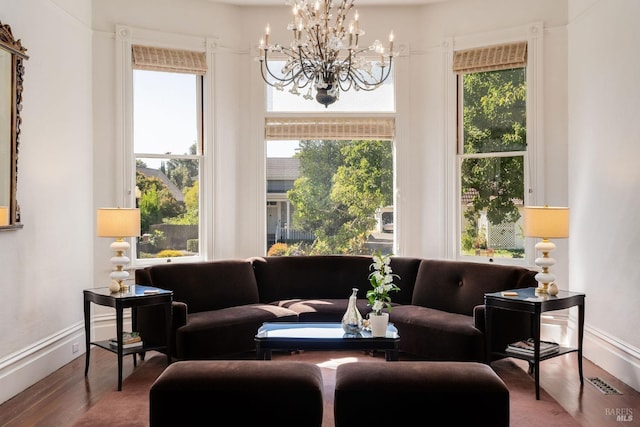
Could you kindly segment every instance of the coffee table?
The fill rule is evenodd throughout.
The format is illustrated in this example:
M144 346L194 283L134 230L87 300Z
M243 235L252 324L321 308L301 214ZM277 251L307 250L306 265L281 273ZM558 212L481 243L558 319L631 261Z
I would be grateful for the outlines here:
M369 331L364 330L357 335L345 334L340 323L298 322L266 322L260 327L255 336L257 358L263 360L270 360L272 350L375 350L385 351L385 360L390 361L398 360L398 349L400 337L394 325L390 323L385 337L373 337Z

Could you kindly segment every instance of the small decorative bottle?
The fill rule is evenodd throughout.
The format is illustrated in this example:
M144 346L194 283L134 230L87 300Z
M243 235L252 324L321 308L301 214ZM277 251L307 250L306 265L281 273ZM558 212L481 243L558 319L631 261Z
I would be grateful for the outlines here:
M346 334L357 334L361 332L363 319L357 307L357 295L358 289L353 287L352 294L349 298L348 306L346 311L342 319L342 325L343 329Z

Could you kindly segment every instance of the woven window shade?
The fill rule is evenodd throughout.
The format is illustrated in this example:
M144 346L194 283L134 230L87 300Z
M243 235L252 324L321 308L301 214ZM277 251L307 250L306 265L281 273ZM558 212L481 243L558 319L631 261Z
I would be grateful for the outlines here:
M200 52L152 47L137 45L132 45L132 68L140 70L146 70L204 75L207 71L206 56L204 52Z
M311 118L267 118L265 125L265 140L299 140L326 139L359 140L365 139L378 140L393 140L395 130L395 122L393 118L332 118L315 117Z
M527 42L518 42L491 46L454 52L453 67L453 71L458 74L509 69L514 68L525 67L527 63Z

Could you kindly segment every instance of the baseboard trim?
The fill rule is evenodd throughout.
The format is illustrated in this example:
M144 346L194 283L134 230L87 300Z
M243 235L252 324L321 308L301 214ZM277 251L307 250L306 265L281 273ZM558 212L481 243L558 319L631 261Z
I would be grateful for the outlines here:
M80 322L49 336L18 352L13 353L0 360L0 403L3 403L84 353L85 344L84 335L84 322ZM73 345L77 343L77 352L73 352Z
M640 349L634 347L605 333L599 329L585 325L585 331L583 344L584 356L592 362L623 382L635 390L640 392Z
M5 402L76 358L85 356L85 347L84 320L74 324L31 345L0 359L0 404ZM115 336L115 314L95 315L92 320L92 340L104 340ZM126 312L122 322L125 329L130 327L130 316ZM74 347L77 343L77 351L74 352Z

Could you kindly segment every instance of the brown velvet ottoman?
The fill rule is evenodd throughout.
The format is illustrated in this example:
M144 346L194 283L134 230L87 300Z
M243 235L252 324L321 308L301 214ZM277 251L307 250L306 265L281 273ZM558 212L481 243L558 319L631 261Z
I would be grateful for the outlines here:
M339 365L336 372L334 415L336 427L351 427L363 424L403 426L430 425L438 426L461 425L467 426L476 425L497 427L509 425L509 392L505 384L488 365L475 362L449 362L399 361L395 362L356 362Z
M323 413L323 382L320 368L312 363L291 361L227 360L200 360L196 361L179 361L172 364L157 378L150 388L150 427L171 426L223 425L226 420L232 420L232 425L322 426Z

